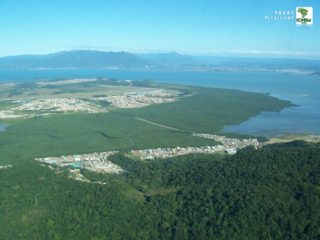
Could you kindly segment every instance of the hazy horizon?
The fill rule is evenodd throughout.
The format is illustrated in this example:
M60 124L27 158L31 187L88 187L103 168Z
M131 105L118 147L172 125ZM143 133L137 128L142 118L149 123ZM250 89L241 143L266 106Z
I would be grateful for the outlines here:
M294 20L270 20L264 18L267 16L274 16L276 11L294 11L299 6L312 6L316 16L320 5L319 1L313 0L306 2L285 0L281 2L273 0L266 2L256 2L252 0L237 2L228 0L223 2L193 1L173 1L153 2L143 0L136 2L125 0L115 2L87 1L66 1L45 2L37 0L13 2L5 0L0 2L0 19L3 24L0 25L0 30L3 36L0 40L0 57L16 55L35 54L45 54L73 50L83 50L124 51L132 53L162 53L175 52L185 55L252 57L315 59L320 59L320 49L318 44L320 37L320 28L316 18L312 27L306 28L299 28Z
M240 55L228 53L214 54L216 55L210 54L194 54L182 53L173 51L167 52L140 52L118 51L107 51L91 49L79 49L77 50L69 50L53 52L45 53L32 53L20 54L12 55L0 56L0 58L12 57L25 56L42 56L60 53L66 52L79 51L87 51L110 52L116 52L114 53L124 52L136 55L159 54L177 54L185 56L196 57L212 57L233 58L243 58L272 59L286 59L291 60L295 59L300 60L304 59L307 60L320 60L320 55L318 56L303 56L305 55L297 56L292 56L277 54L279 55L261 54L255 54Z

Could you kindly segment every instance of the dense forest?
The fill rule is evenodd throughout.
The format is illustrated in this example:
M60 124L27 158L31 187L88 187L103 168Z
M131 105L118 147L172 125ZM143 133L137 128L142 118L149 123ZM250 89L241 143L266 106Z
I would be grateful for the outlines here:
M140 121L132 117L111 113L99 113L97 114L59 114L55 116L36 117L31 119L15 120L14 124L7 127L5 132L0 132L0 165L7 164L26 159L33 159L39 157L44 157L110 151L128 151L134 149L144 149L169 147L204 146L212 146L219 144L213 140L193 136L189 133L163 128Z
M274 144L259 150L243 149L234 156L195 154L147 162L138 160L127 155L128 150L167 147L203 146L220 144L213 140L191 136L190 131L218 133L226 124L237 124L263 111L275 111L293 104L266 95L233 90L155 84L150 80L132 82L132 86L143 86L181 90L184 95L179 101L135 109L109 109L109 113L85 114L62 114L15 120L1 120L0 124L11 124L4 132L0 132L0 165L13 164L10 168L0 170L0 239L198 239L320 239L319 213L320 175L319 169L320 145L297 141L288 144ZM100 174L83 169L82 173L92 183L85 183L71 179L67 167L58 173L33 158L108 151L117 149L120 153L108 158L126 171L120 174ZM81 92L84 88L89 95L91 83L82 83L57 88L60 92L69 93ZM179 131L156 126L136 119L136 116L183 130ZM229 133L228 137L249 138L252 136ZM18 87L2 94L19 94ZM3 101L0 108L4 108L12 103ZM32 89L36 86L25 84L24 88ZM117 80L112 79L111 84L118 85ZM107 107L109 102L99 102ZM96 185L97 181L107 183Z
M58 174L39 163L29 160L16 162L13 167L0 171L0 223L1 227L0 239L320 239L319 205L320 189L320 145L296 141L292 143L272 145L258 150L245 149L233 156L209 155L189 155L150 162L136 161L121 153L113 156L109 159L127 171L118 175L106 175L83 171L84 175L93 181L97 180L106 181L106 185L84 183L70 179L66 171Z
M135 116L159 123L165 125L184 130L189 131L208 133L215 133L221 131L227 125L236 125L253 117L259 114L263 111L276 111L287 107L294 106L291 102L282 100L259 93L248 92L237 90L197 87L188 87L187 89L195 94L189 97L184 97L175 102L148 106L143 108L129 109L118 109L119 113ZM161 84L154 84L154 86L163 87Z

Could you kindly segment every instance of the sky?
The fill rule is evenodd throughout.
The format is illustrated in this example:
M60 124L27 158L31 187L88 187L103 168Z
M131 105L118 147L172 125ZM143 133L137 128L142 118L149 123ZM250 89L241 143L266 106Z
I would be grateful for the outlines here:
M188 55L269 56L320 59L320 0L267 0L263 1L251 0L151 0L147 1L143 0L46 0L0 0L0 57L13 55L32 54L44 54L62 51L85 49L105 51L125 51L135 53L175 52ZM275 11L295 11L296 7L313 7L314 22L311 27L302 28L296 26L295 20L273 20L265 19L266 16L276 16Z

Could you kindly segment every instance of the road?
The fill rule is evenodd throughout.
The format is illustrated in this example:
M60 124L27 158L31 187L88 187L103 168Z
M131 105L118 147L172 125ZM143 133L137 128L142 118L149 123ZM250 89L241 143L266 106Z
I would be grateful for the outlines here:
M153 122L142 118L136 117L137 120L143 121L150 124L165 128L174 130L179 131L183 131L183 130L167 126Z

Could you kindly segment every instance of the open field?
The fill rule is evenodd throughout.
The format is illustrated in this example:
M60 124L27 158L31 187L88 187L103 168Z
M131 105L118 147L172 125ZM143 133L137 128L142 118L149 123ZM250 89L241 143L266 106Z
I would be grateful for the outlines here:
M290 142L296 140L303 140L303 141L316 143L320 142L320 136L318 135L302 134L298 134L296 135L284 135L279 138L271 138L268 143L281 143Z
M92 113L103 112L107 112L107 108L112 104L109 100L102 101L97 100L96 96L104 96L104 97L118 95L123 96L124 93L129 92L146 92L160 90L149 85L136 87L129 83L115 80L113 82L101 81L83 82L63 84L63 81L53 82L59 84L53 85L40 85L37 83L32 82L24 83L18 83L11 85L1 85L0 94L0 119L20 119L33 117L45 114L57 114L75 112L87 112ZM118 102L122 101L116 99L124 99L119 105L130 106L141 105L142 103L129 99L124 98L110 97ZM50 81L42 83L50 83ZM112 105L110 109L114 109ZM113 84L120 84L118 85L111 85ZM126 86L122 84L127 84Z

